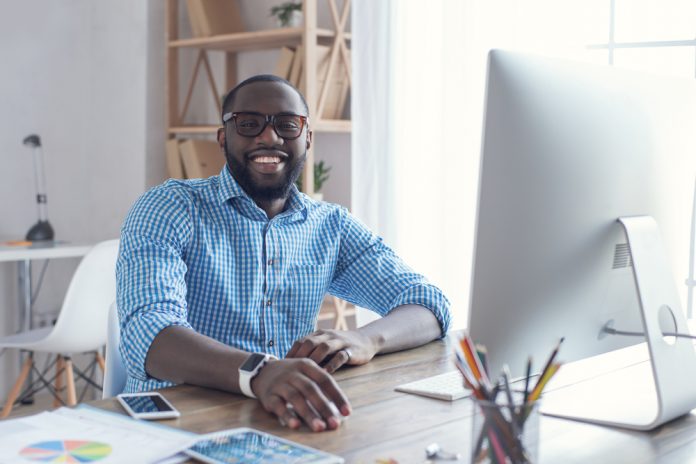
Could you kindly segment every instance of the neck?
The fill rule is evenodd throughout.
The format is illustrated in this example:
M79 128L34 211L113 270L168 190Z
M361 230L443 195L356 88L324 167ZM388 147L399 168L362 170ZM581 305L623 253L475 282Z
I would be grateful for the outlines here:
M258 207L264 210L268 218L271 219L282 212L285 208L287 202L287 198L281 198L283 199L267 200L262 200L254 199L254 201Z

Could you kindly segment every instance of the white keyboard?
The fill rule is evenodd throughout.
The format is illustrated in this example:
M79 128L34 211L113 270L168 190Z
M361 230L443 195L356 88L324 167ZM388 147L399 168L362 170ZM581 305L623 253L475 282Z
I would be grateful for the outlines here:
M459 371L455 370L450 372L426 378L405 384L400 385L395 388L396 391L414 394L448 401L452 401L466 397L470 395L470 390L466 389L463 384L463 377Z

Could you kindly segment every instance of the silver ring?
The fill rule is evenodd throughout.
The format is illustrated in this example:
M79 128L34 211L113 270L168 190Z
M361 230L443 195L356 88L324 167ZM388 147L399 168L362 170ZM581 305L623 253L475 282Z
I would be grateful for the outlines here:
M346 362L350 361L352 356L352 354L348 348L345 348L341 350L346 353L346 354L348 358Z

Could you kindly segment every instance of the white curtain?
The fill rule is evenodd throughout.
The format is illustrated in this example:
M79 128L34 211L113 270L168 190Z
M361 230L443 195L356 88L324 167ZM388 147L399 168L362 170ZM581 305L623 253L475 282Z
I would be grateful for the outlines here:
M605 55L590 55L584 47L604 24L589 15L597 10L598 1L560 2L549 0L433 0L425 3L414 0L353 0L353 64L352 211L380 235L413 267L443 289L452 303L454 328L466 327L469 299L487 51L491 48L512 48L601 62ZM365 313L359 313L358 324L366 322Z

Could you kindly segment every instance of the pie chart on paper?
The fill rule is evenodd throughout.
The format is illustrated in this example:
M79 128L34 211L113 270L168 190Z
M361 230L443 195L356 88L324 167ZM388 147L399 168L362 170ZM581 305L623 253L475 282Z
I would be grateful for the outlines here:
M22 449L18 455L30 461L53 463L89 463L99 461L109 456L112 451L112 447L107 444L93 441L71 440L57 440L53 441L45 441L32 444Z

